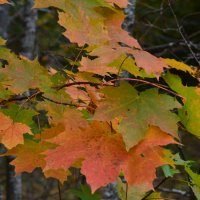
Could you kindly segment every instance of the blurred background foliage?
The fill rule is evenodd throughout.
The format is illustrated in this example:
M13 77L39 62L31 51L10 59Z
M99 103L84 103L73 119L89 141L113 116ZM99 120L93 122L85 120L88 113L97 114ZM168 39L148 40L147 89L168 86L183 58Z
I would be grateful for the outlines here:
M166 0L138 0L135 5L130 6L124 12L129 16L123 26L127 30L139 41L143 48L157 56L173 58L198 68L200 61L200 0L171 0L171 8ZM17 54L21 54L32 59L38 59L45 67L52 67L62 71L64 69L70 69L70 63L76 60L81 48L75 44L71 44L69 40L62 35L65 29L57 23L58 19L57 11L55 8L43 9L32 9L33 0L12 0L9 5L0 5L0 36L7 40L7 46ZM60 185L55 179L45 179L40 170L36 169L32 174L22 173L22 199L32 200L59 199L61 194L62 199L73 200L80 199L81 194L85 199L84 195L90 195L88 187L80 185L84 180L77 169L72 169L72 175L64 185ZM156 190L163 194L166 198L170 199L191 200L195 199L185 180L188 178L186 174L180 174L172 178L168 178L162 186ZM191 135L186 133L181 133L182 141L185 146L183 154L186 160L193 160L197 161L195 169L199 169L200 163L200 153L199 151L200 143L198 139ZM8 159L0 158L0 200L5 198L7 189L6 186L8 175L8 170L14 170L8 164ZM101 193L101 199L108 200L117 200L118 198L114 188L115 186L111 184L98 192ZM156 185L164 175L161 171L158 171L159 178L155 182ZM192 85L194 80L190 77L186 76L188 84ZM95 199L99 199L99 194L88 198ZM78 188L72 192L71 188Z
M195 66L199 65L191 54L189 47L193 50L198 60L200 60L200 56L199 52L200 48L200 25L199 21L200 15L200 1L191 0L193 1L185 0L183 1L179 0L175 0L171 1L171 9L170 7L167 0L149 0L148 2L144 0L139 0L141 1L137 1L136 12L136 18L135 23L132 30L134 37L136 37L145 49L159 56L173 58ZM179 27L187 42L187 45L180 33ZM174 10L175 17L172 12L172 8ZM176 21L175 16L178 19Z

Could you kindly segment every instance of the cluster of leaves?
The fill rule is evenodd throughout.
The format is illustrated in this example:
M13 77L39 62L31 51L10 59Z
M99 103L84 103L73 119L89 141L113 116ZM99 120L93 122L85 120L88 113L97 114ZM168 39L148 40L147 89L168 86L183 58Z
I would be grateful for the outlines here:
M70 173L69 167L80 167L93 192L99 188L117 180L118 175L123 175L129 187L132 188L130 196L134 193L134 197L140 199L145 192L153 188L152 182L156 177L156 168L165 165L173 167L177 164L170 151L163 147L169 144L179 144L178 129L183 128L200 138L200 91L198 87L192 87L184 86L180 77L171 73L170 69L180 70L193 76L195 71L183 63L170 59L158 58L143 50L137 41L120 27L124 18L123 9L127 4L127 0L45 0L35 0L35 9L40 8L53 7L58 8L59 24L67 30L63 33L72 42L82 46L81 50L75 61L71 61L71 71L67 70L60 71L45 68L36 60L31 61L21 56L16 55L6 48L4 40L0 39L0 57L2 65L0 72L1 104L0 123L0 139L7 149L6 155L13 155L17 157L11 164L15 166L16 173L27 172L32 172L35 168L40 167L46 176L56 178L63 182ZM194 192L199 193L199 184L197 180L197 175L187 167L186 168L193 181ZM121 76L123 71L129 72L131 77L125 78ZM46 123L40 124L41 117L47 117ZM86 55L79 60L80 54L84 51ZM119 181L119 188L124 189L123 183ZM6 0L1 0L0 3L8 3Z

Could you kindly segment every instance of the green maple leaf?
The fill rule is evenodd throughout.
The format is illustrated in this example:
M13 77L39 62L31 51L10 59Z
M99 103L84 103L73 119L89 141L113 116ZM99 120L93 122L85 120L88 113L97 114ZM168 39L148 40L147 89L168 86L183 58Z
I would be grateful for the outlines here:
M82 185L81 184L80 189L71 189L72 193L74 194L82 200L99 200L101 199L99 194L95 192L93 195L90 188L88 185Z
M184 104L184 105L181 109L180 108L178 113L182 123L187 129L187 130L198 137L200 137L200 92L199 88L195 87L191 87L183 86L181 79L176 75L174 75L169 73L165 75L164 78L167 83L172 89L180 94L184 97L185 97Z
M31 88L38 88L41 83L45 81L40 78L43 76L49 76L48 73L47 69L46 69L40 65L38 61L36 60L31 61L23 57L19 58L13 53L11 53L8 49L4 48L0 48L0 58L5 60L9 63L5 67L0 69L0 73L5 76L5 81L3 82L5 85L9 85L8 88L13 92L17 94L19 94L29 90Z
M110 121L114 119L116 117L123 116L127 115L126 114L132 106L132 104L138 97L138 93L130 84L126 83L122 83L119 88L111 87L107 87L102 89L101 92L106 96L105 100L101 101L96 111L93 119L95 120Z
M33 120L33 116L39 115L37 114L39 113L34 110L30 108L23 108L22 106L15 104L11 104L8 108L2 109L1 108L1 112L2 112L8 116L10 116L13 120L15 122L19 122L27 125L31 127L35 125L35 122Z
M35 3L35 8L54 7L58 8L64 11L65 12L59 12L59 24L68 30L63 34L67 37L73 42L79 43L82 47L85 43L92 44L101 43L108 39L107 32L103 29L105 28L104 23L104 19L102 15L96 11L96 8L104 7L111 8L108 4L103 1L97 0L88 0L84 1L80 0L65 0L61 1L57 0L47 0L49 1L36 0ZM99 37L99 33L101 33L101 37Z
M6 100L10 98L11 94L12 95L14 94L7 88L5 84L6 80L6 75L2 74L0 74L0 92L1 90L0 95L0 99Z
M66 77L60 73L57 73L51 76L50 75L48 76L44 75L43 77L41 74L40 78L41 82L40 81L39 89L44 92L44 96L54 101L61 102L65 102L63 103L69 102L70 98L68 94L66 93L65 88L59 89L56 87L62 85L66 83Z
M99 105L95 113L94 118L95 120L106 121L110 121L116 118L122 119L120 122L118 129L122 134L125 142L128 149L137 144L144 137L149 125L153 125L158 126L164 131L177 137L177 123L179 119L177 115L171 112L174 108L179 108L180 104L173 98L168 95L163 94L159 94L157 89L150 89L143 92L139 95L137 95L137 91L133 87L126 83L122 83L120 87L117 88L113 87L107 87L102 90L106 97Z
M194 172L187 166L185 166L185 169L189 175L192 181L192 185L191 187L197 199L198 200L200 200L200 174L198 174Z
M128 186L128 184L123 182L122 181L119 177L118 179L117 184L117 191L119 196L121 200L141 200L144 196L147 190L148 190L144 185L136 186Z
M138 99L133 103L132 107L125 118L123 118L120 124L119 129L123 134L124 140L128 148L130 147L142 139L149 125L153 125L158 126L164 131L177 137L178 126L177 128L177 123L179 119L177 115L170 111L176 108L180 107L180 104L173 98L168 95L163 94L159 94L157 89L149 89L148 91L142 92Z

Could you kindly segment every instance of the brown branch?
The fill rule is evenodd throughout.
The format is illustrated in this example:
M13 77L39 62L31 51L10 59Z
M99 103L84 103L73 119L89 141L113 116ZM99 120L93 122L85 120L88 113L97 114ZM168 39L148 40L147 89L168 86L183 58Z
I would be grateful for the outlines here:
M97 83L84 81L80 82L67 83L60 86L55 86L51 88L59 90L65 87L68 87L76 85L82 85L101 86L111 86L115 87L115 85L110 83L112 83L118 81L134 81L143 83L148 84L163 90L169 93L181 98L181 99L185 99L184 97L174 92L167 87L167 86L155 83L150 82L145 80L134 78L116 78L118 79L113 79L105 83ZM19 101L27 100L28 101L37 96L37 95L41 95L42 98L57 104L66 105L74 107L82 107L78 105L66 102L59 102L49 98L42 95L44 93L37 90L35 93L29 96L17 97L13 97L9 99L1 101L0 104L0 105L4 105L5 103Z
M42 95L41 97L46 100L47 100L56 104L63 105L65 105L75 107L80 107L78 105L66 102L59 102L55 100L49 98Z
M81 107L89 109L94 110L95 108L88 105L80 105L67 102L59 102L57 101L44 96L41 97L46 100L54 103L60 105L64 105L78 108L82 108Z
M60 90L65 87L68 87L76 85L84 85L99 86L115 86L110 84L104 83L97 83L85 81L80 82L82 81L79 82L67 83L60 86L55 86L52 88Z
M29 100L37 96L37 95L41 95L43 93L38 91L33 94L28 96L17 97L13 97L9 99L5 100L2 100L0 103L0 105L3 105L10 102L21 101L25 100Z
M115 79L108 82L114 82L118 80L121 81L121 80L128 81L135 81L140 82L151 85L158 88L163 90L176 96L182 98L180 99L184 99L186 98L172 91L165 86L160 84L153 83L145 80L133 78L117 78L119 79Z

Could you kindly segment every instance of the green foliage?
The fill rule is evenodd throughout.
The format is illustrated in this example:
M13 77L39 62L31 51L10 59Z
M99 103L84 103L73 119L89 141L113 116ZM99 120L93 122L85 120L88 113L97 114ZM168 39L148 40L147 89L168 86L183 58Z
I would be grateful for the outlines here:
M82 185L81 184L80 189L71 189L72 193L76 196L80 198L82 200L99 200L101 199L99 194L95 192L95 193L92 194L91 191L90 187L87 185Z

